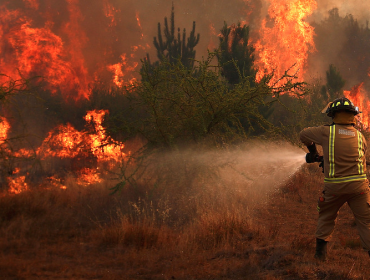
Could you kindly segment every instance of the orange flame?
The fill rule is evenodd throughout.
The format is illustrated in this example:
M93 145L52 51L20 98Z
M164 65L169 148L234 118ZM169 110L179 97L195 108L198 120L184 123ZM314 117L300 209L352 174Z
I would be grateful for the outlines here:
M268 74L273 73L277 79L283 76L286 71L290 69L289 74L294 75L298 75L299 80L303 78L308 53L315 50L313 38L314 34L314 29L308 23L304 21L306 17L310 15L316 9L317 5L315 0L270 0L270 5L268 10L269 20L263 19L262 26L260 32L260 38L255 45L258 56L257 61L257 66L259 70L257 74L257 80L260 80L264 75L266 70ZM278 81L275 79L273 83Z
M100 173L99 175L98 170L87 168L83 168L85 169L80 170L78 179L78 183L81 185L90 185L92 184L101 182L102 180L100 177Z
M66 95L76 92L77 96L76 99L83 98L88 98L90 91L88 87L90 80L82 58L81 49L86 39L82 31L78 31L78 23L80 15L74 0L68 0L69 10L71 17L71 21L65 26L64 31L68 34L72 47L66 48L62 39L51 31L52 22L46 22L44 28L32 27L33 23L32 20L23 15L18 11L9 11L3 5L0 10L2 16L0 20L0 25L2 29L0 33L0 38L3 44L7 44L8 53L12 53L12 57L4 53L6 59L0 60L0 68L5 70L8 76L18 79L19 77L18 69L22 75L28 77L38 75L42 76L48 83L50 90L55 93L59 89Z
M8 132L10 128L10 126L8 122L5 118L0 117L0 145L4 143L6 140L8 136Z
M370 101L366 98L367 94L364 88L363 87L364 83L363 82L359 84L354 86L350 91L344 91L344 96L352 101L355 106L357 106L362 113L357 116L359 117L357 117L359 121L362 125L364 129L369 129L370 125L370 118L369 120L370 111L367 109L370 108Z
M94 126L94 133L89 133L86 131L79 132L69 124L65 125L61 125L49 133L48 137L43 142L37 153L42 158L50 157L69 158L73 158L82 155L87 156L87 153L92 153L98 160L103 162L120 161L124 155L122 151L124 147L122 143L115 141L106 135L106 132L102 124L105 114L109 111L103 110L96 110L92 111L89 111L85 117L86 121Z
M151 48L148 44L145 46L139 45L131 47L132 54L128 58L126 53L121 54L120 59L121 57L121 62L116 63L112 65L108 65L107 68L113 75L113 82L117 87L121 87L124 85L132 85L137 79L132 75L135 73L136 69L139 64L135 57L135 53L139 50L145 50ZM142 27L138 11L136 11L136 18L137 24L141 32L141 36L140 40L143 40L144 36Z
M101 182L104 170L112 169L120 162L124 160L126 156L123 150L125 146L123 143L116 141L107 136L104 128L102 124L105 116L108 112L107 110L94 110L88 112L84 118L89 125L85 131L78 131L69 124L59 126L51 131L45 139L40 147L34 152L24 149L12 153L13 157L26 158L37 157L44 160L48 158L55 158L70 159L78 164L79 160L83 159L84 167L78 166L74 173L78 176L77 183L86 186L95 183ZM20 170L18 167L12 177L8 177L9 192L17 194L29 188L26 182L26 176L19 176ZM61 183L61 179L56 178L52 176L45 179L49 185L57 186L65 190L66 186ZM6 139L9 126L5 119L0 124L1 136ZM88 163L91 167L85 167ZM101 171L100 167L104 167Z
M136 80L136 78L132 77L132 74L135 70L139 64L138 62L134 62L130 65L126 54L122 54L121 57L121 62L111 65L107 66L107 69L113 73L114 75L113 81L114 83L117 87L121 87L125 84L133 84ZM127 75L129 77L127 82L124 80ZM134 51L138 49L140 47L133 47ZM134 57L133 53L130 57Z
M47 137L43 142L41 146L37 152L42 158L50 157L71 158L75 157L82 152L82 148L84 137L82 133L73 128L69 123L65 125L61 125L50 132Z
M19 176L15 178L8 178L9 189L8 192L12 194L18 194L29 189L27 183L25 183L26 176ZM16 168L14 172L14 174L18 174L20 170L19 168Z
M89 85L92 81L87 69L85 66L85 60L83 54L83 49L88 40L83 30L81 28L79 23L83 21L83 17L79 9L78 4L78 0L66 0L68 4L68 9L70 16L70 22L65 25L64 31L67 35L70 43L67 51L70 57L70 64L73 65L74 79L71 79L75 87L74 89L77 91L77 99L88 99L91 93ZM73 89L69 89L70 93Z
M139 16L139 12L137 10L136 12L136 18L139 29L140 27L141 33L141 39L143 39L144 35L142 31L143 30L142 27Z
M54 187L57 187L61 189L67 189L67 188L63 183L62 185L62 180L59 178L57 178L53 176L49 177L45 179L47 181L48 185L50 185Z
M106 17L110 19L110 21L109 26L112 27L117 26L116 15L116 14L120 12L120 9L116 9L112 4L107 1L109 0L104 0L104 12Z
M86 27L86 16L79 0L67 0L63 2L63 14L51 8L53 0L48 6L41 5L39 0L23 0L23 7L16 10L9 8L10 4L6 3L0 6L0 53L1 57L0 64L1 73L6 75L0 79L0 83L7 81L4 77L9 76L14 80L19 79L21 74L24 78L40 77L45 84L44 88L54 94L61 93L68 100L90 99L92 84L99 79L106 79L113 78L107 82L120 86L132 83L137 74L135 70L140 60L128 51L146 50L149 46L145 42L132 48L122 41L120 35L122 31L121 9L113 6L109 0L103 0L97 4L102 7L96 15L109 20L96 19L107 24L100 29L105 31L104 37L107 33L111 35L109 40L105 40L103 44L92 44L92 39L87 36L93 33L90 28ZM136 14L136 19L140 34L139 40L142 41L144 36L138 11ZM123 44L127 48L124 54L120 51ZM108 77L107 70L113 74ZM101 55L94 53L100 51ZM145 56L144 52L139 56Z
M106 132L102 124L105 114L109 111L105 110L97 110L93 111L89 111L85 117L86 122L93 122L95 128L96 134L90 134L91 148L92 153L99 159L97 160L106 161L112 161L119 162L124 154L122 151L124 147L124 144L118 142L106 136Z

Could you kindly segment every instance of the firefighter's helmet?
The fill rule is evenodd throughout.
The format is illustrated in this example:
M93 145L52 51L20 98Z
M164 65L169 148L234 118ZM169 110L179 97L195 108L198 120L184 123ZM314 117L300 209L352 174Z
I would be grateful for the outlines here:
M341 111L345 111L353 113L355 115L359 114L360 113L359 108L354 106L352 102L348 99L343 97L344 98L339 98L334 100L333 102L329 103L326 109L325 113L330 117L334 117L335 112Z

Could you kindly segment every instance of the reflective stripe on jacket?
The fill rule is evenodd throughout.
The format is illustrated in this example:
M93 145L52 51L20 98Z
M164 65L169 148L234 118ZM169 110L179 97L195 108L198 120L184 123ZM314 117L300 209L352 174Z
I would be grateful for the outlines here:
M364 138L361 132L355 129L351 130L343 128L339 128L334 124L329 127L329 156L328 154L329 162L329 173L327 178L326 176L324 182L337 183L355 181L364 180L366 179L366 175L365 171L366 165L364 154ZM351 168L351 173L345 174L341 174L341 176L336 176L336 172L335 167L336 166L335 153L339 154L344 161L347 166L354 166L354 168ZM352 157L343 157L342 153L344 148L353 150L352 153L353 153ZM336 145L336 141L339 146L336 152L335 146ZM356 166L357 168L357 174L352 174L356 172ZM337 134L337 140L335 139Z

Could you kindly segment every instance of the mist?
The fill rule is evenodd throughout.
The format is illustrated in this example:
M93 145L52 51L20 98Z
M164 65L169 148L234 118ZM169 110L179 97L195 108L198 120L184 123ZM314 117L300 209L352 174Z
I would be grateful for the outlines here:
M214 200L235 201L235 195L245 198L248 203L264 200L292 177L305 163L305 154L304 150L287 142L259 141L248 141L240 146L224 150L213 150L190 148L185 148L155 156L152 160L154 167L151 171L144 175L143 181L147 182L156 178L152 184L162 184L164 189L174 191L178 195L189 197L209 195L216 196Z

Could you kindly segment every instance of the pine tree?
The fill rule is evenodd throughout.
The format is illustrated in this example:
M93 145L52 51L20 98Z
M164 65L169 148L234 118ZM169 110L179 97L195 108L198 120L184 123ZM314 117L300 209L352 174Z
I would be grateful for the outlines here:
M227 26L226 21L221 31L219 52L217 56L222 69L221 74L228 80L230 84L238 84L244 77L248 77L252 86L255 82L256 71L254 68L254 50L253 46L249 45L249 26L239 24L237 25Z
M326 93L328 96L329 100L332 100L338 97L342 94L343 88L345 84L345 80L342 77L340 73L337 69L333 64L330 64L329 69L326 73L326 78L327 82L325 86L323 86L321 92L324 98L326 99Z
M175 25L174 6L172 5L171 15L169 25L168 22L167 17L165 17L164 22L164 27L163 31L164 37L162 34L161 24L158 22L158 36L154 38L153 43L157 51L157 55L158 61L151 64L148 53L147 56L144 60L144 62L153 67L157 67L159 62L168 61L172 65L180 61L187 69L193 69L196 52L194 48L198 43L200 38L200 34L195 35L196 24L194 20L192 30L188 38L186 36L186 30L184 27L182 34L179 27L177 30L177 34L175 34Z

